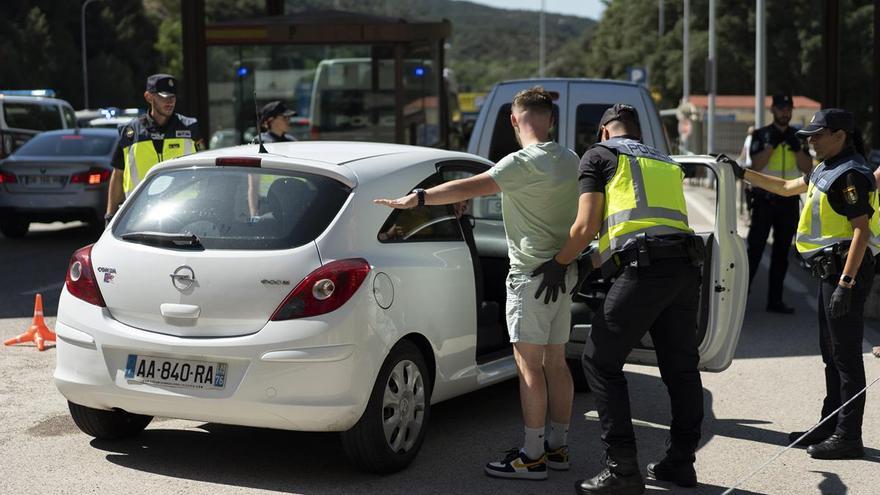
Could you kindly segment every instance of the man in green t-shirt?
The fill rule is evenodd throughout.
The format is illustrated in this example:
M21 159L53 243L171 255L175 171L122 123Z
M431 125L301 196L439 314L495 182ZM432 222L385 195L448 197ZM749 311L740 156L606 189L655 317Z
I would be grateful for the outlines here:
M554 123L552 96L539 86L518 93L513 100L511 122L522 149L503 158L489 171L469 178L451 181L426 190L419 189L397 200L377 199L374 203L404 209L425 205L447 204L501 192L503 216L511 268L507 278L507 324L519 373L521 400L525 425L525 440L522 448L511 449L503 460L486 464L485 471L488 475L502 478L547 479L547 469L569 469L567 434L571 414L573 395L572 379L565 360L565 345L569 338L571 300L565 288L574 288L577 278L576 267L559 265L553 258L568 239L569 229L576 217L578 197L577 174L579 160L574 152L550 140L549 132ZM548 407L551 421L550 431L545 442L545 425Z

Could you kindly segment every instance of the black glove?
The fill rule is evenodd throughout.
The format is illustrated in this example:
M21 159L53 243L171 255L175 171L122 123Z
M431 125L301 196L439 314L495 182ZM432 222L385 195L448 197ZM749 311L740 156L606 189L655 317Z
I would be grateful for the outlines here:
M801 150L803 145L800 138L794 133L790 133L790 134L785 140L786 144L790 147L792 151L797 152Z
M765 130L763 134L764 142L775 148L777 146L784 141L784 136L782 132L777 129L774 124Z
M831 296L829 307L830 318L835 319L844 316L849 312L851 303L851 289L838 285L835 289Z
M542 274L544 275L535 295L536 299L540 298L542 292L545 293L544 301L547 305L551 301L556 302L559 292L566 293L565 281L565 277L567 269L567 265L563 265L557 262L554 257L545 262L532 272L532 277Z
M720 163L725 163L729 165L736 178L740 179L744 179L745 169L737 161L729 157L724 154L712 154L716 161Z

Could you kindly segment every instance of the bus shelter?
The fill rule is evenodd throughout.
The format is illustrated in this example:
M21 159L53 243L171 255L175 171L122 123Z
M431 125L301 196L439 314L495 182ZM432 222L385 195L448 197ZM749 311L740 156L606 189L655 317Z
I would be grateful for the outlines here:
M257 132L257 109L269 101L282 100L298 114L291 119L291 133L298 139L373 141L444 147L449 145L449 84L444 66L444 43L451 33L451 22L410 22L406 20L322 9L284 16L264 17L211 24L204 27L204 55L194 79L203 81L198 104L210 147L215 148L251 141Z

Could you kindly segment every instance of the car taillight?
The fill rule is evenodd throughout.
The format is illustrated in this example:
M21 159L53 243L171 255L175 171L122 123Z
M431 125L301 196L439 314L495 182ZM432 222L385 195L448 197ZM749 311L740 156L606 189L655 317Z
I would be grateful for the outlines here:
M17 183L17 177L13 174L9 172L4 171L0 171L0 184L7 183Z
M108 181L111 175L111 171L102 169L90 169L89 171L73 174L71 177L70 183L74 184L79 183L89 185L96 185Z
M215 159L215 166L232 166L255 167L260 167L261 165L262 158L246 157L220 157Z
M98 286L94 271L91 262L91 255L93 244L82 248L74 252L71 258L66 277L66 288L70 294L82 300L94 305L102 307L106 306Z
M372 268L365 259L357 258L334 261L319 268L308 275L295 287L271 317L271 321L280 321L315 316L328 313L337 309L347 302L358 289Z

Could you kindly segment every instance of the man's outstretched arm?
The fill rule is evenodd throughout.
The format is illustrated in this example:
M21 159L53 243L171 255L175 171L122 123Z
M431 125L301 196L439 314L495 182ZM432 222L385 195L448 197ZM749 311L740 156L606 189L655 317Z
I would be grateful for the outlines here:
M455 203L476 197L494 194L501 192L500 188L493 178L486 173L482 173L472 177L450 181L425 190L425 205L439 205ZM416 193L411 193L400 198L394 199L373 199L374 203L398 209L409 209L418 206L418 198Z

